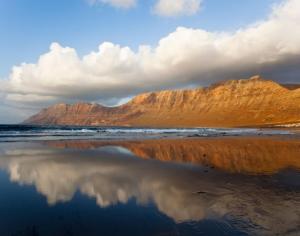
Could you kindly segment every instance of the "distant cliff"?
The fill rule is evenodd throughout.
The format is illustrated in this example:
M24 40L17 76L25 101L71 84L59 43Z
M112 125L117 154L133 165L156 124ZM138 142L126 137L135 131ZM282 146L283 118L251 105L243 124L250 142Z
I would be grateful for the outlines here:
M258 76L244 80L232 80L213 85L208 88L202 88L191 90L171 90L141 94L137 96L128 103L118 107L105 107L99 104L79 103L73 105L63 104L58 104L45 109L23 122L27 124L79 125L110 125L133 126L201 126L227 127L248 126L275 125L280 124L300 123L300 88L292 89L288 87L282 86L272 81L264 80Z

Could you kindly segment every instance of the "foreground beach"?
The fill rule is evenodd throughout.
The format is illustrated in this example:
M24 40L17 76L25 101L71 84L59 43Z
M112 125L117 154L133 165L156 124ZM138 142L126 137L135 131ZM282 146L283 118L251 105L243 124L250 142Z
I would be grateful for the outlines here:
M207 137L173 137L148 139L74 140L46 140L19 142L0 142L0 202L1 210L0 235L7 235L184 235L298 235L300 231L299 225L300 209L300 140L298 135L255 135Z

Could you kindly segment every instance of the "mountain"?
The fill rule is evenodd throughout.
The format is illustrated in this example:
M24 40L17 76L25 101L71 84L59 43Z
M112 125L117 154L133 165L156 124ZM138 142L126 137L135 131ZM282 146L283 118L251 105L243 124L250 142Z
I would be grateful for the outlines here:
M132 126L168 126L172 127L177 126L200 126L227 127L250 126L259 126L283 124L291 124L300 123L300 89L290 89L280 85L273 81L263 79L259 76L254 76L249 79L239 80L232 80L213 85L207 88L200 88L192 90L169 90L142 94L137 96L127 103L118 107L107 107L97 104L83 103L79 103L71 105L65 104L58 104L45 109L23 122L27 124L80 125L109 125Z

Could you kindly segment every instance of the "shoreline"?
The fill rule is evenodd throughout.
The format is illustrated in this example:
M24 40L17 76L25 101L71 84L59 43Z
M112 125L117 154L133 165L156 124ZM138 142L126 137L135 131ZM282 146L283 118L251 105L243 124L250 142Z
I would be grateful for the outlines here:
M163 134L165 133L155 134L132 134L122 133L121 135L101 136L77 135L49 135L51 136L43 135L40 136L36 135L27 135L15 137L13 136L0 136L0 143L10 143L45 142L49 141L58 142L76 141L91 142L104 142L108 141L112 142L133 141L161 140L202 140L235 139L245 139L254 138L258 139L291 140L300 140L300 132L296 132L294 133L281 133L270 134L266 133L248 134L250 133L232 134L227 133L219 134L212 134L208 135L198 134L176 133L171 133Z
M189 125L184 126L172 125L167 126L163 125L155 125L157 126L152 125L146 126L148 125L120 125L116 124L108 125L102 124L104 125L94 125L64 124L41 124L27 123L5 124L0 124L0 128L2 126L37 127L50 127L48 128L54 127L61 128L59 127L74 128L79 128L83 127L90 128L124 128L124 129L128 128L135 129L133 128L142 129L202 129L200 128L207 129L214 129L212 128L221 129L293 129L300 130L300 120L299 122L285 123L274 123L266 124L240 125L236 126L232 125L224 126L218 124L205 126L205 125L201 126L197 125L197 126L193 125L189 126Z
M160 140L203 140L207 139L207 140L230 139L245 139L252 138L261 139L296 140L300 140L300 133L298 134L268 134L258 135L260 134L254 135L222 135L200 136L202 135L170 136L171 135L165 136L163 135L142 137L138 136L134 137L86 137L74 136L70 137L66 136L61 136L64 138L57 138L57 136L51 136L54 138L48 138L42 139L44 138L30 139L31 138L23 139L14 139L0 140L0 144L3 143L23 143L48 142L46 141L53 142L66 142L70 141L70 142L74 141L91 142L105 142L109 141L112 142L133 141L137 141Z

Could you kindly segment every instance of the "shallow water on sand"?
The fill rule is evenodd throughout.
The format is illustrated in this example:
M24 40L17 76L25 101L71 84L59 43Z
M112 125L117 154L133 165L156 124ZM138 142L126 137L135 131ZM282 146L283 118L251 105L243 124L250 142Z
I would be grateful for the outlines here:
M0 235L159 235L300 235L300 138L268 137L226 137L224 138L201 138L109 141L79 140L0 143Z

